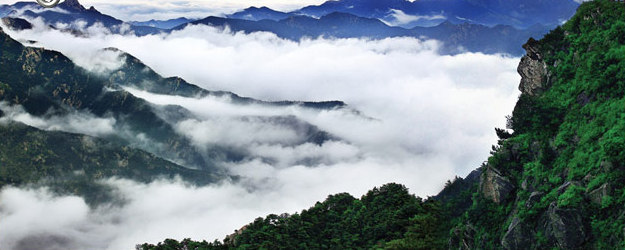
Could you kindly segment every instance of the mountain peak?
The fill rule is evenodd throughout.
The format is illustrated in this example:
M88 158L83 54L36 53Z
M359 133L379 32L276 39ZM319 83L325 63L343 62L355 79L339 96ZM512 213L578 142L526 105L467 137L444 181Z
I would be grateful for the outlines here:
M79 0L66 0L58 6L62 7L67 10L80 11L86 11L86 8L77 1Z

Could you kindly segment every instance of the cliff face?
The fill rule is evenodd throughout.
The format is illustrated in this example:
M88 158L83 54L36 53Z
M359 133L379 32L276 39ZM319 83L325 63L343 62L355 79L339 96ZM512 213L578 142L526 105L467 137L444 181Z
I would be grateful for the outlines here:
M621 3L610 1L596 1L583 4L576 15L564 25L556 29L539 41L531 39L524 45L527 53L521 60L518 71L522 78L519 88L522 93L508 124L514 132L499 141L483 172L473 206L468 209L462 222L452 232L449 249L501 248L508 249L540 249L549 248L576 249L625 247L625 189L625 49L625 6Z

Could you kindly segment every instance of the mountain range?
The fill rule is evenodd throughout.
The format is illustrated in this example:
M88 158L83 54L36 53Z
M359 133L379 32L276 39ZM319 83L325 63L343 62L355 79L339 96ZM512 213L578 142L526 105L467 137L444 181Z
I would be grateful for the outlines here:
M328 1L318 5L307 6L291 12L286 13L272 10L266 7L258 8L254 7L248 8L230 15L227 17L257 21L264 19L279 21L289 16L302 15L317 18L336 12L347 13L361 17L378 19L386 23L407 28L412 28L416 26L427 27L436 25L446 21L456 24L466 23L479 24L487 26L502 25L509 25L522 29L538 24L546 26L553 26L558 25L572 16L579 4L571 0L534 0L528 1L516 0L512 1L490 0L423 0L417 1L395 0L380 1L372 0L339 0L335 1Z
M92 7L87 9L75 0L67 0L54 9L44 9L33 3L25 2L0 6L0 17L5 16L29 19L40 17L51 27L67 30L78 35L85 35L84 29L98 23L113 33L144 35L166 33L182 29L189 25L206 25L248 33L262 31L274 33L279 37L297 41L303 38L361 38L378 39L403 36L438 40L442 42L440 53L447 54L455 54L464 52L505 53L517 56L522 55L521 42L526 37L540 37L572 14L577 6L574 1L566 0L535 1L531 3L526 2L476 1L420 1L410 2L401 0L385 1L350 0L330 1L318 6L310 6L288 13L275 11L265 7L259 8L251 7L224 17L212 16L197 20L182 18L161 21L155 20L144 22L126 22L101 13ZM393 18L413 21L397 26Z
M67 0L56 9L44 10L29 2L0 6L3 26L17 30L33 28L32 17L43 17L47 24L82 35L79 29L98 23L116 33L134 32L145 35L182 29L187 25L210 25L244 32L267 31L294 41L306 37L367 37L373 39L401 36L437 38L446 43L442 49L448 53L467 51L517 54L514 45L522 39L525 52L518 65L521 93L505 129L494 129L499 139L485 162L465 178L449 181L438 195L424 199L410 194L404 185L393 183L374 188L358 198L346 193L335 194L296 214L272 214L257 219L219 241L166 240L162 243L138 245L142 249L355 249L373 248L398 249L596 249L625 248L625 115L625 4L613 1L601 0L584 3L570 20L536 41L524 32L544 32L576 4L563 0L560 12L545 18L539 13L534 17L545 22L532 26L528 20L533 9L559 1L535 1L534 7L520 1L443 1L445 21L412 28L390 26L375 16L388 15L389 6L375 7L375 1L358 8L362 2L338 1L303 8L280 20L281 13L265 8L247 9L255 14L236 13L227 18L209 17L167 29L132 25L81 5L75 0ZM240 162L250 157L251 151L235 145L204 144L200 146L182 134L178 125L182 121L198 121L199 115L182 106L153 104L137 96L138 92L195 100L212 98L237 107L257 106L322 112L350 107L340 101L316 102L285 101L272 102L243 97L230 92L205 90L178 77L163 77L134 56L115 48L104 48L101 53L112 53L123 63L120 67L97 73L81 68L61 53L36 47L37 41L18 42L0 28L0 164L0 186L47 186L57 192L81 195L94 204L115 199L100 181L112 177L122 177L140 182L179 177L193 184L204 185L225 179L237 180L219 166L224 162ZM316 145L343 140L293 115L268 114L263 116L239 115L235 119L244 123L250 120L292 132L294 139L284 146ZM409 2L389 1L396 15L438 15L431 0ZM305 166L324 164L311 158L296 163ZM489 26L485 23L503 18L510 23ZM484 23L454 22L469 17ZM263 157L260 162L275 162L271 157ZM413 5L423 12L409 12ZM75 127L70 120L77 120L81 126ZM344 8L342 12L328 10Z
M279 37L293 40L322 37L333 38L360 38L381 39L389 37L410 37L436 39L443 42L439 52L445 54L456 54L464 52L503 53L518 55L522 54L521 41L528 37L539 37L550 29L541 25L536 25L524 30L520 30L508 25L500 25L489 27L483 25L466 23L460 24L454 24L447 21L432 27L416 27L411 29L389 26L376 18L365 18L339 12L333 12L318 19L306 16L294 16L278 21L265 19L258 21L214 17L210 17L176 27L175 30L183 29L188 25L195 25L202 24L222 28L226 27L235 32L242 31L247 33L262 31L274 33Z
M157 28L165 30L173 28L180 25L194 21L198 20L196 19L189 19L184 17L180 17L180 18L171 19L167 20L156 20L152 19L148 21L130 21L129 23L134 26L145 26Z
M53 181L66 190L86 190L99 179L114 176L146 181L162 176L178 175L192 182L206 184L218 179L227 178L217 165L220 162L245 160L248 154L245 148L220 145L207 145L199 148L188 138L179 133L174 126L180 121L198 119L193 113L180 106L166 105L154 105L128 92L128 88L155 94L193 98L217 98L242 107L253 105L280 108L299 108L313 110L327 110L348 108L340 101L322 102L298 102L290 101L268 102L240 96L230 92L205 90L178 77L163 78L135 57L114 48L106 48L105 52L115 53L124 63L122 67L103 73L94 73L79 67L61 53L40 48L26 47L14 40L0 29L0 124L4 142L0 159L2 175L0 186ZM299 139L290 141L292 146L308 143L319 144L339 139L294 116L270 115L260 117L244 116L237 117L243 121L251 120L293 131ZM80 171L88 182L77 188L73 174ZM25 116L39 121L39 128L23 124L19 118ZM87 124L92 124L99 128L103 122L106 132L90 131ZM78 128L64 121L77 120ZM315 164L313 159L307 164Z

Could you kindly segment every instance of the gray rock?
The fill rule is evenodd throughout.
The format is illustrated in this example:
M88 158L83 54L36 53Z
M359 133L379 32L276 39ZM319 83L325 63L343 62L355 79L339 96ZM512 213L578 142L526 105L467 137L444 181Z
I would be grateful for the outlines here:
M549 78L547 66L538 50L538 42L532 38L530 38L527 43L523 45L523 47L527 53L522 59L517 69L522 78L519 87L519 89L522 93L534 96L542 93L548 86Z
M526 191L533 192L535 188L534 186L535 178L532 176L530 176L523 180L523 181L521 184L521 188Z
M543 192L535 191L530 194L530 196L526 202L526 204L525 204L527 208L530 208L535 204L540 201L543 196Z
M460 226L453 229L452 235L449 240L449 249L468 250L475 249L474 243L474 239L476 232L475 228L472 225L468 224L466 225Z
M548 211L544 215L543 229L549 242L559 248L564 249L578 249L586 241L588 234L580 211L576 209L563 209L558 207L555 202L550 204Z
M609 196L611 193L611 186L607 183L606 183L601 186L589 192L588 193L588 197L592 202L596 204L601 205L606 196Z
M613 163L609 161L602 161L600 164L600 169L605 172L609 172L613 170L614 166L613 168Z
M483 196L487 199L499 204L500 203L508 198L510 194L516 187L510 182L508 178L503 176L498 170L490 166L487 166L482 175L480 179L480 190Z
M522 223L516 215L509 226L507 231L503 237L502 242L502 246L506 249L530 249L533 241L534 241L534 234L531 229L526 226L526 224Z
M559 187L558 188L558 193L561 194L565 192L568 187L572 185L575 186L581 186L581 183L577 181L567 181Z
M594 177L593 175L589 173L589 174L586 175L582 180L584 184L588 184Z

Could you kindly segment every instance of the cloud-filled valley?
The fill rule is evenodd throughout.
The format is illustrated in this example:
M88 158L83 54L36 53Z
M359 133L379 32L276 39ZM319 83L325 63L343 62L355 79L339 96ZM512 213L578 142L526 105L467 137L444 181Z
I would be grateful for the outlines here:
M80 66L98 74L103 74L124 65L118 53L100 49L115 47L138 58L163 76L177 76L209 90L224 90L262 100L344 101L349 107L326 110L318 110L295 105L235 104L226 97L186 97L157 94L131 88L122 89L156 106L177 105L189 111L193 116L169 121L177 133L189 139L195 147L206 150L212 146L228 147L245 154L241 159L220 162L219 167L235 178L199 188L180 180L161 180L145 184L119 179L105 180L125 202L89 207L79 196L55 196L44 188L5 187L0 195L0 228L16 228L0 235L0 244L19 249L30 248L20 242L25 239L54 239L60 248L97 249L126 249L143 242L156 242L166 238L220 239L257 217L272 213L295 213L332 193L348 192L358 197L371 188L390 182L404 183L411 192L421 196L434 195L447 179L468 174L486 159L491 145L497 142L493 127L505 127L505 116L510 114L519 94L517 88L520 78L516 72L518 57L469 53L450 56L437 54L438 42L406 38L389 38L380 40L314 38L297 42L281 39L270 33L243 34L202 26L190 26L170 34L142 36L120 35L92 30L90 36L80 37L43 27L17 32L4 29L12 37L21 41L36 40L35 45L62 52ZM116 123L114 119L83 114L65 117L39 118L24 114L22 110L2 104L1 109L15 120L46 130L60 130L99 136L111 133ZM91 130L80 131L73 125L86 123ZM317 144L312 135L326 137Z

